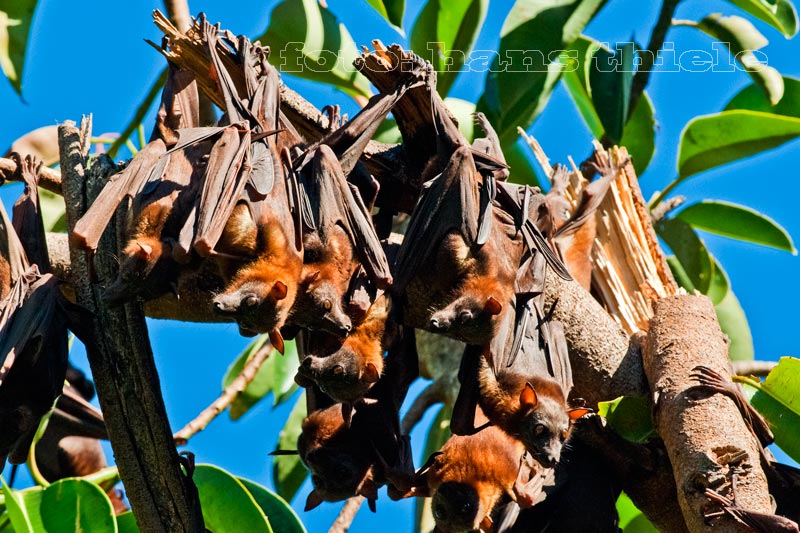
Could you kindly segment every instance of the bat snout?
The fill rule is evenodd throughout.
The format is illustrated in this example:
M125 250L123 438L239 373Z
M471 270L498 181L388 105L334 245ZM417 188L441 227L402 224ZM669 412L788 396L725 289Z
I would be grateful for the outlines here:
M441 331L445 330L449 327L450 323L446 318L439 316L435 315L430 319L430 324L431 330L436 331Z

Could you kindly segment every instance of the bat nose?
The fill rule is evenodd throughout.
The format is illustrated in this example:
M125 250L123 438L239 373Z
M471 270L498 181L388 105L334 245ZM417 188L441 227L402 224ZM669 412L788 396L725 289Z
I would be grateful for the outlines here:
M231 315L235 314L237 310L237 306L233 305L231 301L223 295L220 295L213 300L214 310L217 313L221 315Z
M437 330L442 329L443 325L441 323L438 319L439 318L432 318L430 321L431 328L435 330Z
M301 367L308 369L310 368L312 364L312 360L311 357L305 357L301 363Z

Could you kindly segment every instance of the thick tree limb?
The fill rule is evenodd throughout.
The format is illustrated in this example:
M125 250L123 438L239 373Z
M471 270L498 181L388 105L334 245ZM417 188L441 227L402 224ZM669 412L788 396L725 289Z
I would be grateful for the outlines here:
M642 363L638 343L629 339L622 329L589 293L576 282L563 280L552 272L548 272L545 294L546 308L554 307L553 318L563 324L571 361L576 392L593 406L599 401L610 400L622 395L646 395L648 390L642 369Z
M42 166L39 171L39 186L51 192L58 194L62 194L61 177L61 172L50 168ZM18 181L21 177L17 172L17 165L12 159L4 158L0 158L0 186L6 181Z
M710 500L703 494L707 487L731 497L731 476L738 475L736 496L738 505L749 511L771 514L772 510L766 479L760 465L760 445L743 420L739 410L729 398L717 394L701 400L692 399L688 389L696 384L690 376L694 367L703 364L730 379L728 352L712 303L704 296L681 295L658 300L654 306L654 314L643 350L644 369L653 394L656 428L663 441L671 461L678 491L678 499L689 531L747 531L745 527L726 515L713 519L712 526L705 523L703 514Z
M88 357L118 468L139 527L142 531L165 532L194 532L205 531L196 488L191 480L183 474L172 438L141 305L133 302L114 309L107 308L101 297L102 285L116 275L117 264L109 250L118 250L116 233L113 229L105 234L100 244L100 251L92 265L85 251L70 249L73 287L77 302L93 313L95 317L91 324L84 324L91 338L86 347ZM91 128L89 120L84 119L79 131L71 120L59 126L59 141L68 226L72 228L116 168L112 161L106 157L97 158L92 167L87 169L88 142ZM116 230L122 226L115 221Z

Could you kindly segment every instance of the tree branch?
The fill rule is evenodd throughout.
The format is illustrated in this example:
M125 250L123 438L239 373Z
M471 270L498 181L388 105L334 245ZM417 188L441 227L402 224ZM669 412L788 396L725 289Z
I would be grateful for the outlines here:
M766 477L761 467L761 447L732 400L718 393L698 400L690 389L697 384L690 376L697 365L704 365L722 374L723 378L730 380L728 350L711 301L705 296L679 295L658 300L654 305L654 314L643 350L644 367L654 400L654 416L656 429L663 440L672 465L678 496L684 519L690 531L744 531L742 525L724 513L709 525L704 517L709 501L704 492L708 487L730 496L732 479L735 474L740 481L735 495L739 506L749 511L773 514Z
M61 178L61 173L48 167L42 166L39 171L38 178L38 182L39 186L49 191L60 195L62 193ZM17 171L17 165L12 159L4 158L0 158L0 185L7 181L21 181L21 176Z
M348 499L334 522L328 532L329 533L346 533L349 529L354 519L365 499L364 497L359 495Z
M761 361L753 360L751 361L733 361L732 363L733 373L741 376L750 376L763 377L769 374L772 369L776 367L778 363L775 361Z
M120 211L101 241L99 253L91 260L85 252L74 248L70 248L72 281L77 303L94 314L90 324L82 324L88 357L118 468L139 527L142 531L165 532L204 532L203 520L196 488L191 480L183 474L168 422L148 335L142 306L134 301L110 310L101 299L101 286L116 276L118 266L111 251L118 251L118 234L123 226L124 213ZM59 143L68 228L72 228L116 168L110 158L101 156L87 169L88 145L91 127L90 120L84 119L79 130L71 120L59 126Z
M272 345L267 343L248 360L240 373L214 402L174 435L175 445L184 446L190 438L207 427L210 422L231 405L238 395L243 392L254 379L262 365L268 358L272 350Z

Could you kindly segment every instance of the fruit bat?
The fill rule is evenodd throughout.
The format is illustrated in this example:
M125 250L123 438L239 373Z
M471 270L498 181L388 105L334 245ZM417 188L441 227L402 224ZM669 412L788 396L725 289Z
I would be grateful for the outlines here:
M590 411L583 408L570 409L565 400L572 387L572 374L561 325L539 312L540 297L528 301L519 311L522 316L507 315L501 332L488 347L468 346L463 356L459 376L461 386L452 417L451 430L456 434L470 434L480 429L474 427L476 404L480 407L491 423L520 439L529 453L545 467L552 467L558 462L563 445L569 435L571 423Z
M562 460L555 466L554 483L544 488L545 498L534 506L520 511L513 521L499 522L498 531L508 531L512 533L536 533L548 531L559 531L572 532L595 531L603 533L617 533L619 529L619 517L615 506L621 490L615 478L616 472L592 446L582 436L587 420L583 419L576 423L569 446L564 451Z
M361 400L380 378L384 368L384 352L391 342L394 335L394 325L388 323L392 299L387 294L380 294L369 308L366 318L343 340L331 335L310 333L306 335L302 350L304 355L298 370L296 381L304 386L309 386L311 382L315 383L321 390L335 401L353 404Z
M495 427L490 427L485 430L470 436L452 436L439 451L433 454L425 465L416 473L412 488L404 494L389 493L395 497L421 496L432 497L432 510L437 532L444 533L469 530L494 531L492 516L494 509L509 498L524 509L536 504L543 495L544 485L552 483L552 471L547 471L529 460L520 441Z
M51 408L62 389L67 367L68 342L67 325L82 339L87 339L87 332L80 326L93 320L86 311L66 300L60 292L58 280L50 273L46 244L38 240L45 236L39 208L36 170L38 165L31 157L19 161L19 168L25 187L23 194L14 207L16 230L9 220L4 208L0 203L0 251L9 270L10 286L0 302L0 427L4 428L0 436L0 470L4 465L7 458L14 464L24 462L41 419ZM25 240L21 243L17 233L25 235Z
M359 494L367 498L373 511L378 488L385 483L402 492L409 490L413 471L409 436L402 434L398 413L410 385L418 374L415 339L412 329L405 329L389 350L384 377L369 392L367 398L357 406L348 424L344 404L331 404L331 400L314 386L307 389L309 415L303 424L303 431L298 441L298 453L311 474L314 487L306 503L306 510L312 509L324 501L337 501Z

